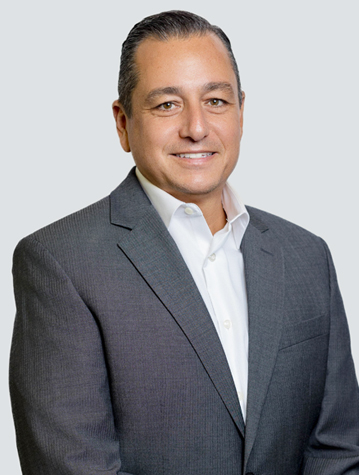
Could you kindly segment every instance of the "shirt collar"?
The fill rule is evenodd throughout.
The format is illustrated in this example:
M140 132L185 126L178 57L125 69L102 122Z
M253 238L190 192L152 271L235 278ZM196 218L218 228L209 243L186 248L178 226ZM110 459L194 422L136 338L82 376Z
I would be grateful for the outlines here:
M236 247L239 249L242 239L249 222L250 217L244 205L234 190L227 181L224 187L222 195L222 204L227 216L227 220L232 226ZM168 230L173 215L179 207L187 203L179 200L163 190L154 185L144 177L136 166L136 175L143 189L163 221Z
M224 187L222 194L222 201L223 207L227 215L227 220L233 227L233 231L236 247L239 249L242 240L245 232L249 223L250 217L248 212L245 206L231 185L227 182Z

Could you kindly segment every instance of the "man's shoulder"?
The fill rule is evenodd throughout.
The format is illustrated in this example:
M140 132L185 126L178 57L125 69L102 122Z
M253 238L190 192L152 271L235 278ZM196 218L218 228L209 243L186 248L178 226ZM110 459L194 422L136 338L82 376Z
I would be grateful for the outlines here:
M56 257L63 255L70 255L74 256L75 252L85 254L89 247L97 242L106 240L106 236L111 228L109 215L110 211L110 197L108 196L84 208L47 225L25 237L18 244L15 251L15 260L17 255L22 255L22 251L26 253L30 249L39 247L45 249Z
M82 241L84 243L102 238L112 231L111 216L126 208L130 202L135 200L133 188L136 188L136 180L132 169L127 177L112 193L96 202L91 204L52 223L45 226L22 239L22 241L28 241L35 240L46 246L60 246L70 242Z
M292 248L303 248L307 249L319 247L322 250L326 246L322 238L310 231L286 219L262 210L250 206L246 206L250 216L250 223L261 232L266 232L277 240L282 246Z
M268 229L272 229L275 231L290 231L301 234L313 237L318 239L318 237L310 231L284 218L266 211L250 206L246 205L246 209L248 210L251 220L252 224L265 230L264 228Z
M58 236L63 235L69 237L75 235L88 233L90 229L101 228L105 223L109 221L110 196L106 196L106 197L79 210L68 215L45 226L34 232L24 239L35 239L40 241L49 239L53 236Z

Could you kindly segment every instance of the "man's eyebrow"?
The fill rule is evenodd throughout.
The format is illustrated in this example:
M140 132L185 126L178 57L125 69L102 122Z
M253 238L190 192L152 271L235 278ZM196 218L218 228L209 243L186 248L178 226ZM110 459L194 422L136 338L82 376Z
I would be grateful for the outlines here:
M168 86L168 87L154 89L147 94L145 101L146 104L149 104L154 100L160 96L167 95L176 95L180 94L180 89L177 87Z
M218 90L230 93L230 94L234 94L234 92L233 88L231 84L226 82L211 82L206 84L205 83L204 90L206 92L210 92Z

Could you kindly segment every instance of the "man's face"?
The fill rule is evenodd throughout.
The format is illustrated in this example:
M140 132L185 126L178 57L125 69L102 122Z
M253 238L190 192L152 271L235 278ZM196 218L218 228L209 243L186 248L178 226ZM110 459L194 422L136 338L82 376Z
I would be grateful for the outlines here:
M117 101L114 104L114 113L122 147L126 151L131 151L137 166L141 172L149 181L182 201L198 203L205 198L221 196L224 184L236 165L242 132L243 110L239 105L237 82L226 48L215 35L210 34L202 37L194 36L184 39L172 39L165 41L146 39L139 46L135 57L140 79L133 92L132 101L132 117L128 118Z

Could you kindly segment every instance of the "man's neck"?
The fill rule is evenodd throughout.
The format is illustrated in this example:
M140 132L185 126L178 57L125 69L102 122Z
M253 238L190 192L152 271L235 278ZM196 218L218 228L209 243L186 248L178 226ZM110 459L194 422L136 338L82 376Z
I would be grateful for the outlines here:
M222 205L222 203L220 200L219 206L213 207L208 207L208 210L205 206L197 205L200 207L205 219L212 234L213 235L220 230L226 225L226 221L227 217Z
M220 230L225 226L227 221L227 217L222 204L222 191L213 196L206 195L197 199L189 201L197 205L201 210L209 228L212 234L213 235Z

